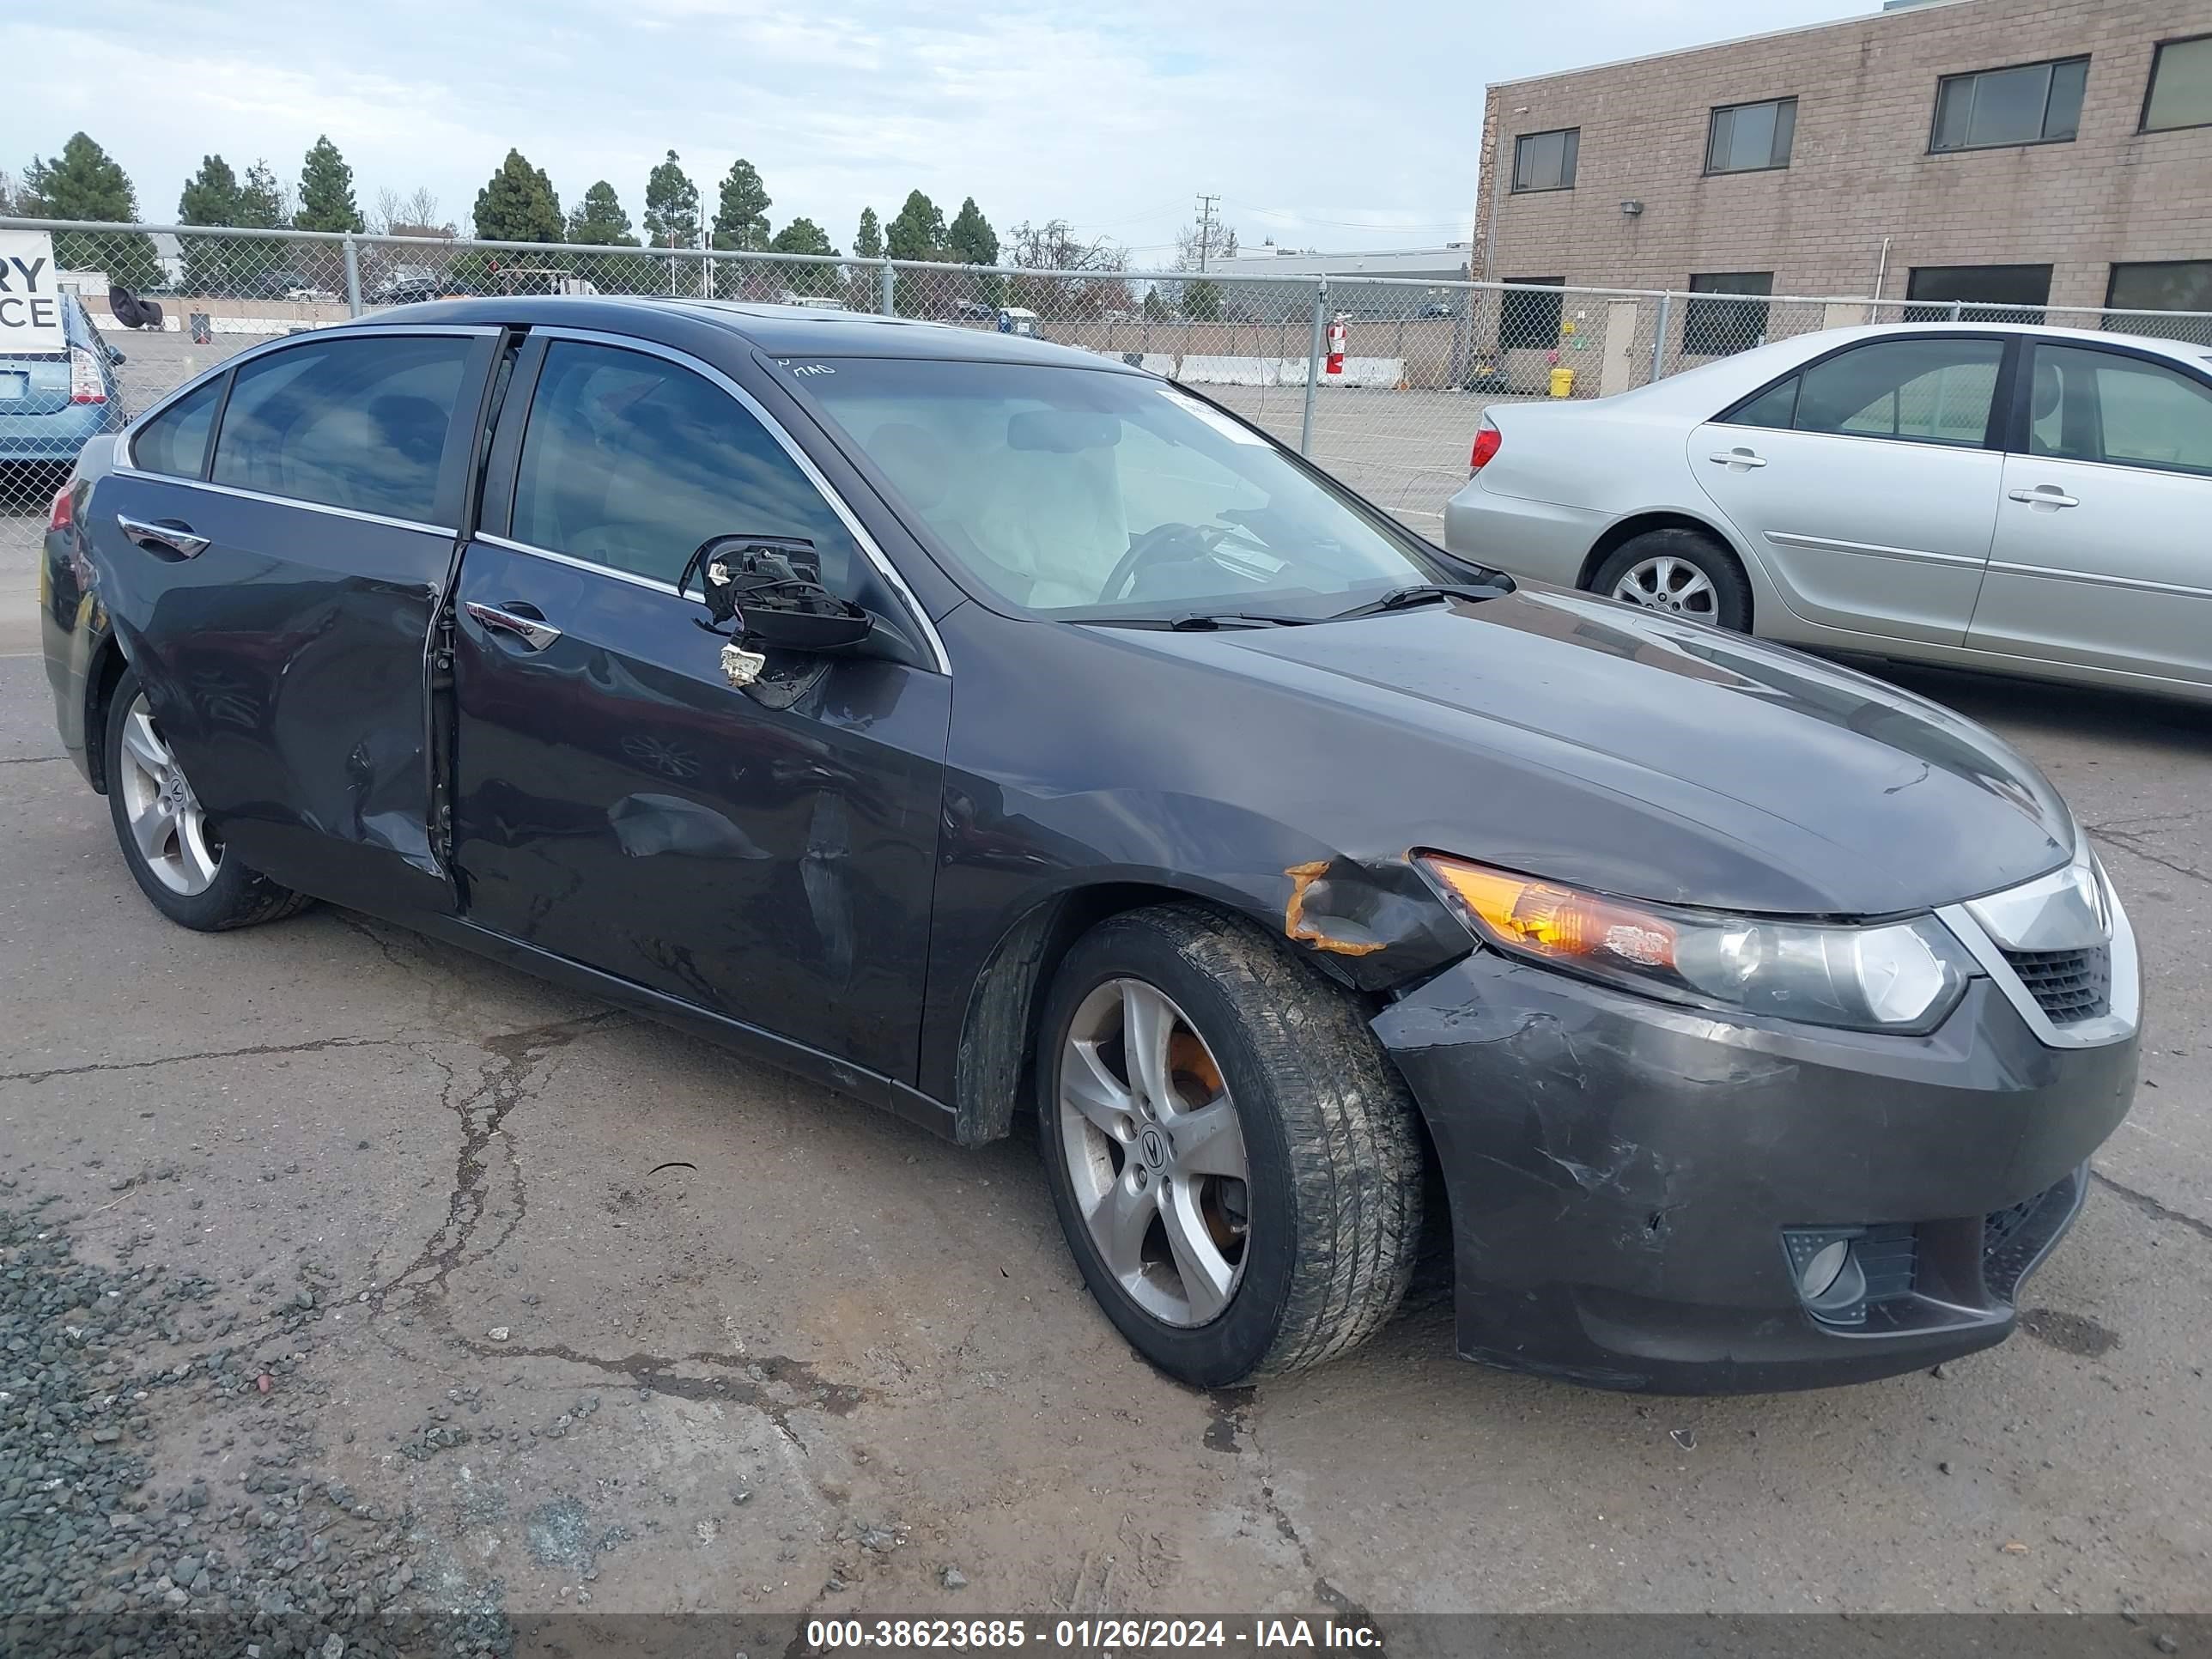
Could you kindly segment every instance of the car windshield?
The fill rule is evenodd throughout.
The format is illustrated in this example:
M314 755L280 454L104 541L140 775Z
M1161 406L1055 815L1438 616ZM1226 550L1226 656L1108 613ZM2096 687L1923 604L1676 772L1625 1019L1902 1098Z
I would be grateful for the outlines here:
M1062 619L1167 622L1188 617L1314 622L1411 586L1467 578L1412 536L1355 505L1344 492L1303 469L1273 443L1170 384L1146 376L1070 367L910 359L790 359L782 365L800 394L814 402L889 478L908 516L981 585L1013 606Z

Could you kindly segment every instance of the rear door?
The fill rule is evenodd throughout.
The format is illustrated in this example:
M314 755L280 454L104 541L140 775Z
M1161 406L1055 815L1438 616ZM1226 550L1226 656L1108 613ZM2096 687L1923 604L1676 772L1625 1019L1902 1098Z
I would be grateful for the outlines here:
M735 379L702 362L641 342L538 329L518 364L485 483L483 527L464 554L456 611L455 848L471 922L890 1077L910 1081L915 1071L951 700L950 680L929 631L889 588L879 552L792 441ZM805 538L814 545L824 584L907 630L910 659L778 657L758 683L739 690L727 680L703 603L678 589L687 560L708 538L743 533Z
M93 499L93 531L118 635L204 805L243 860L289 886L382 909L452 907L452 886L431 844L427 644L452 562L477 416L499 337L497 330L345 328L258 354L171 406L190 419L155 418ZM214 441L196 447L204 419Z
M2212 382L2142 352L2045 340L2035 342L2014 442L2007 457L1994 553L1967 642L1991 651L2201 682L2212 681Z
M1692 432L1686 457L1693 477L1774 576L1790 610L1808 621L1863 633L1954 645L1963 642L1990 554L2003 465L1996 422L2008 348L2000 336L1918 334L1868 342L1833 353L1771 386Z

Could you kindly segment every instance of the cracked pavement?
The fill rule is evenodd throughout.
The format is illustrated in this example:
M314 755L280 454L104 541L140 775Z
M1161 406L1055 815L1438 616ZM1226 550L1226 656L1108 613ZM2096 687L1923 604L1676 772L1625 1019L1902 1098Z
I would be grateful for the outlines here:
M1913 670L1895 677L1997 727L2044 766L2089 824L2142 936L2149 1030L2137 1107L2098 1160L2098 1181L2075 1236L2030 1283L2024 1330L2003 1348L1927 1373L1823 1394L1705 1401L1636 1400L1484 1371L1451 1358L1448 1297L1431 1285L1368 1350L1301 1379L1209 1397L1165 1382L1133 1358L1091 1305L1061 1243L1029 1137L969 1154L806 1084L386 926L326 908L273 927L206 938L167 927L140 899L112 847L105 807L58 754L37 659L0 655L0 902L6 1042L0 1052L0 1208L51 1195L81 1257L112 1269L156 1261L221 1287L142 1357L171 1367L222 1341L247 1344L271 1388L188 1382L161 1393L132 1442L161 1494L196 1479L220 1492L272 1460L404 1520L408 1595L525 1616L550 1611L1274 1613L1392 1615L1437 1610L2212 1609L2212 1407L2203 1376L2212 1320L2212 718L2145 701Z

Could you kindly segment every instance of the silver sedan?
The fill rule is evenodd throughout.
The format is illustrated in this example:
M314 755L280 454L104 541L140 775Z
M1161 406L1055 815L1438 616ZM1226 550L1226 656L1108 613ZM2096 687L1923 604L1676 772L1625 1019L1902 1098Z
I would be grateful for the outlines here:
M2212 346L2099 332L2013 325L1911 325L1831 330L1771 343L1626 393L1593 401L1492 405L1475 438L1473 477L1447 506L1446 541L1451 550L1510 572L1801 645L2212 698Z

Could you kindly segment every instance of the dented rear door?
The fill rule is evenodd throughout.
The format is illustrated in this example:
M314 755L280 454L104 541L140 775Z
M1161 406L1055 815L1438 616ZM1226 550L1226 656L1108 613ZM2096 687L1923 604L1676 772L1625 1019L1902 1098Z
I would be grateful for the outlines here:
M476 409L497 341L496 331L346 329L307 338L240 362L224 386L213 445L198 477L165 476L127 464L103 481L92 507L105 596L120 640L204 805L244 860L289 886L386 911L452 908L453 888L432 843L426 647L454 548L472 422L453 415Z

